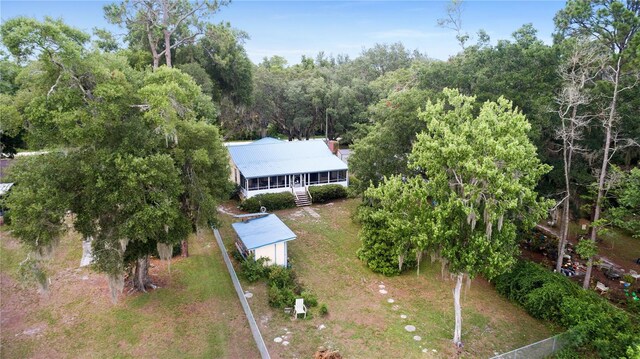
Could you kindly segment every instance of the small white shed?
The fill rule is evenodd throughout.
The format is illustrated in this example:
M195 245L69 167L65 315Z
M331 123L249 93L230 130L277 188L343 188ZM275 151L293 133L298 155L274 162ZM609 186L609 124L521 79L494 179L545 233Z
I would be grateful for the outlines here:
M243 255L253 254L255 259L264 258L268 258L266 265L276 264L287 267L288 261L287 242L296 239L296 235L274 214L265 214L254 214L250 219L231 224L238 236L239 240L236 244L238 248Z

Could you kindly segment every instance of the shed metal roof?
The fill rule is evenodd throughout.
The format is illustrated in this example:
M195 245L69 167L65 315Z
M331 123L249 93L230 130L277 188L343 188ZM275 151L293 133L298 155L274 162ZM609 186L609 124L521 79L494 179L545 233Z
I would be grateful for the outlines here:
M249 144L228 146L229 152L232 159L242 174L247 178L263 177L279 175L340 170L346 170L348 166L336 156L332 154L326 144L321 140L295 141L281 141L271 138L266 138Z
M233 223L232 226L247 249L251 250L279 242L287 241L295 239L296 235L274 214L270 214L266 216L252 219L246 221Z

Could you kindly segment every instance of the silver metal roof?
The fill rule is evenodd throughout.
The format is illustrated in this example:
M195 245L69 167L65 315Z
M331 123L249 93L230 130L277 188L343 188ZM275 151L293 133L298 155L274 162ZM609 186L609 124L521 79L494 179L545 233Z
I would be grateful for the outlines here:
M340 170L346 170L348 166L336 156L332 154L326 144L321 140L295 141L281 141L269 138L257 141L249 144L228 146L229 153L233 161L241 172L246 178L251 178L290 174L307 173Z
M256 218L241 222L232 223L232 226L247 249L251 250L275 243L292 240L297 237L275 214L269 214L263 217Z

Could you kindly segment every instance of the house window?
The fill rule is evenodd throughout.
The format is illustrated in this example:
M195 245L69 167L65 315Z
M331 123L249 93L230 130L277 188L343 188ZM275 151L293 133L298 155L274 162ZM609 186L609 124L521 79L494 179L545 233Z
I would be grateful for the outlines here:
M269 178L267 177L262 177L258 179L259 184L259 188L257 188L261 190L265 189L268 189L269 187L269 181L268 183Z
M330 174L330 182L339 182L346 181L346 170L341 170L339 171L331 171Z
M314 184L318 184L319 182L319 177L318 173L310 173L309 176L309 184L313 185Z
M274 176L270 177L270 188L281 188L286 187L286 176Z
M259 188L258 178L252 178L248 179L248 190L258 190Z
M328 183L329 181L329 173L327 172L319 172L318 174L319 178L318 183Z
M241 188L246 189L247 185L246 184L246 180L244 176L240 173L240 184Z

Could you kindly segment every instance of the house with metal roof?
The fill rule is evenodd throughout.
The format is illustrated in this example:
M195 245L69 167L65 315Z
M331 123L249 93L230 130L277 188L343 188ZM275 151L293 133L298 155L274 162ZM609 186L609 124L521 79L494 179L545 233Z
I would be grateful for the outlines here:
M296 239L296 235L274 214L260 213L262 214L254 214L244 218L242 222L233 223L232 226L238 236L239 241L236 241L236 246L243 256L253 255L256 260L260 258L267 258L266 265L270 265L274 264L287 267L288 259L287 242Z
M317 185L338 184L346 187L348 183L348 166L334 154L323 140L291 141L283 141L272 138L264 138L247 144L227 144L230 155L231 165L231 180L241 187L242 197L247 198L260 194L290 191L298 198L308 194L308 187Z

